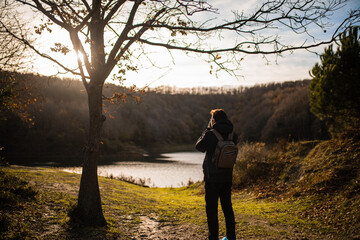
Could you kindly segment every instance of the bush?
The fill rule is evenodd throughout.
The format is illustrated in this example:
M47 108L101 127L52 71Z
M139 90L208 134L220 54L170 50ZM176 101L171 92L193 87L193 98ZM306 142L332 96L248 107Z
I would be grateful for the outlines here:
M268 184L277 180L279 177L284 164L278 161L279 157L279 153L269 146L264 143L245 143L240 147L239 152L238 158L234 168L233 179L233 184L235 188L241 188L249 186L256 185Z
M296 184L302 176L303 166L303 162L308 154L320 141L313 141L291 142L281 141L276 144L271 145L267 145L264 143L245 143L240 146L238 158L234 168L233 177L233 187L239 189L247 187L252 187L256 186L260 189L265 189L279 192L279 190L284 191L291 185Z

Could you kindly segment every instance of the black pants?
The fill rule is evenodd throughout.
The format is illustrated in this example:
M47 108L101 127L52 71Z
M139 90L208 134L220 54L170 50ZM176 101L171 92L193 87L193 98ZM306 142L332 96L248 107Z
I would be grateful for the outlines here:
M226 225L226 234L228 239L236 239L235 230L235 222L233 210L231 200L231 189L232 183L211 183L205 182L205 194L206 210L207 218L209 233L209 240L218 240L219 231L218 214L218 200L220 197L221 206L225 217Z

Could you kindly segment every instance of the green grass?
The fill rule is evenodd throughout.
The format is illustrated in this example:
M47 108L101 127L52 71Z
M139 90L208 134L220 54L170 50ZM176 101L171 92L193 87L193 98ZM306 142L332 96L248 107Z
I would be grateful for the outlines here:
M99 181L104 214L109 226L100 228L90 228L79 225L75 222L70 221L69 213L75 206L80 179L79 175L60 171L55 169L28 168L22 167L6 167L2 170L9 176L20 178L24 189L32 189L36 194L32 197L21 198L13 207L8 208L1 204L0 239L129 239L137 233L142 223L142 217L146 216L158 223L158 229L166 229L159 236L165 238L170 236L169 229L174 231L171 236L184 237L188 239L206 239L207 231L203 187L202 183L197 183L188 187L176 188L148 188L135 185L118 180L100 177ZM259 199L254 192L236 191L233 195L233 203L236 219L237 238L242 239L277 239L292 238L325 239L330 236L336 239L345 239L349 236L356 236L355 227L351 233L346 229L340 229L352 219L343 219L339 227L328 221L324 221L327 213L325 208L320 209L323 203L320 199L313 196L307 196L282 200L266 199ZM220 212L220 234L225 235L225 227L224 218ZM359 202L350 202L347 207L355 207ZM346 214L341 206L339 210L339 215ZM330 215L334 216L340 220L340 216ZM190 233L195 234L192 238Z

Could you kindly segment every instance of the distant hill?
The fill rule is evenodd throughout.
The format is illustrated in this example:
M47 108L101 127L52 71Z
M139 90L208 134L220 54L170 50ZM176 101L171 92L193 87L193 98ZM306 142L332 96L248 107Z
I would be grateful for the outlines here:
M299 81L255 86L250 88L240 87L236 89L220 88L205 88L179 89L167 87L146 90L142 93L131 93L130 89L109 84L104 88L104 95L110 97L116 92L128 95L127 101L114 104L104 101L104 111L107 118L103 130L103 155L112 156L131 151L137 153L141 151L148 151L160 144L165 145L193 145L208 123L210 110L216 108L223 108L228 114L240 136L242 141L253 141L274 142L281 139L290 140L308 140L328 137L326 130L322 124L309 110L308 86L309 80ZM4 146L6 157L10 160L39 161L43 159L51 161L67 161L79 163L82 155L82 149L86 142L88 123L87 95L81 81L65 80L27 74L17 74L16 80L25 82L31 89L33 95L37 97L38 101L32 105L30 111L34 118L35 125L30 128L19 119L16 115L12 114L0 123L1 137L0 146ZM140 102L134 101L130 94L140 97Z

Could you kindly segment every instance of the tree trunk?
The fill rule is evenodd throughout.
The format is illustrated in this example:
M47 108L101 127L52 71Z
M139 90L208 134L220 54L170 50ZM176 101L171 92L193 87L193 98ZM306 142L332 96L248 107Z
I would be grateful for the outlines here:
M105 118L102 113L102 84L95 80L94 82L89 84L87 94L88 92L89 115L90 119L88 144L85 149L83 166L80 185L77 210L78 209L79 216L86 225L95 226L103 226L107 224L102 211L101 200L98 181L97 170L98 161L100 153L100 149L101 139L100 135L102 126Z

